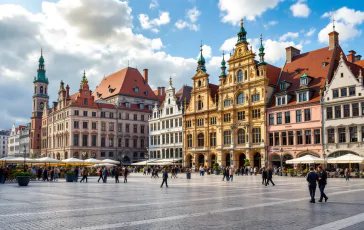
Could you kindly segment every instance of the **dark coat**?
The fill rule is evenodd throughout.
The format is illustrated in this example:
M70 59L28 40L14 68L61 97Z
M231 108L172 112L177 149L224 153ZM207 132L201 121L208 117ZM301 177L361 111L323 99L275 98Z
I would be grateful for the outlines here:
M317 174L318 173L316 173L312 171L308 173L306 179L309 183L309 186L314 186L315 188L317 184L315 183L317 182L319 178Z
M327 183L327 174L325 170L321 172L318 174L318 176L320 180L318 180L319 185L326 185Z

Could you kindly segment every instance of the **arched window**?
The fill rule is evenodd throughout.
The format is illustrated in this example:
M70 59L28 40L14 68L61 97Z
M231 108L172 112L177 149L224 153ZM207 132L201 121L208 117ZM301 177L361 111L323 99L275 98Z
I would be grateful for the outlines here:
M45 94L47 94L47 87L45 87Z
M257 76L260 76L260 72L261 71L257 70Z
M43 86L40 86L40 94L43 94Z
M88 102L87 98L84 98L84 105L87 105L88 103Z
M137 94L139 92L139 88L137 87L135 87L134 90Z
M192 134L188 134L190 135L187 135L187 145L188 147L192 147Z
M170 104L170 99L168 99L168 104Z
M245 139L245 130L243 129L239 129L238 132L238 144L244 144L246 142Z
M198 87L201 87L202 84L200 79L198 82Z
M204 145L204 136L201 132L198 136L198 145L199 147L203 147Z
M34 87L34 94L36 94L36 87Z
M238 93L237 100L237 104L244 104L244 93L240 93L239 95Z
M238 74L238 82L241 82L243 80L243 76L241 75L243 74L241 69L240 71L239 69Z
M249 79L248 78L248 72L249 71L245 70L244 75L245 80Z
M200 99L198 102L198 110L201 110L203 107L203 103Z

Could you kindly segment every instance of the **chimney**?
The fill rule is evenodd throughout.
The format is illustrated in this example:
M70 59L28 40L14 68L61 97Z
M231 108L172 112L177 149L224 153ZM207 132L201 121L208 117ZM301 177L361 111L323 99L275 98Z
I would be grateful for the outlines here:
M165 87L161 87L161 95L162 97L165 93Z
M143 75L145 82L146 83L148 83L148 69L143 69L143 73L144 77Z
M356 57L355 55L354 62L360 61L362 56L361 55L357 55Z
M335 47L339 45L339 33L335 31L333 31L328 34L329 36L329 49L334 49Z
M161 94L161 87L157 87L157 92L158 90L157 96L160 96Z
M295 56L300 54L300 50L299 50L294 47L290 46L291 47L287 47L286 50L286 62L288 63L292 62L294 56Z
M69 96L69 90L70 88L68 84L67 83L66 90L66 97L68 100Z
M355 56L356 52L354 50L350 50L348 55L347 56L347 60L352 63L355 61Z

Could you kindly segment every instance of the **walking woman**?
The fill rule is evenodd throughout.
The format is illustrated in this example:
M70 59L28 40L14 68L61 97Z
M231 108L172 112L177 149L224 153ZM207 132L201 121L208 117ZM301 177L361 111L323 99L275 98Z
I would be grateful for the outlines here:
M104 180L102 174L102 168L99 168L98 173L99 177L98 182L99 182L101 178L102 182Z
M350 171L347 167L345 170L345 174L344 172L346 180L347 181L349 181Z
M107 183L108 171L106 167L105 167L102 173L103 177L103 183Z
M87 183L87 179L88 173L87 169L84 167L81 172L82 176L82 180L81 178L80 183L86 179L86 183Z
M119 183L119 179L118 179L120 174L120 170L118 166L117 169L116 167L114 174L115 172L115 183Z
M127 183L127 179L128 171L127 167L125 167L124 172L124 183Z

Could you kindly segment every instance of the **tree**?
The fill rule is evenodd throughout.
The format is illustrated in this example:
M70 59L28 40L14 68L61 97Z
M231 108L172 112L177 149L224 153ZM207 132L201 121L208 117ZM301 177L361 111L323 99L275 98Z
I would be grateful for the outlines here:
M250 166L250 163L248 159L245 159L244 167Z

